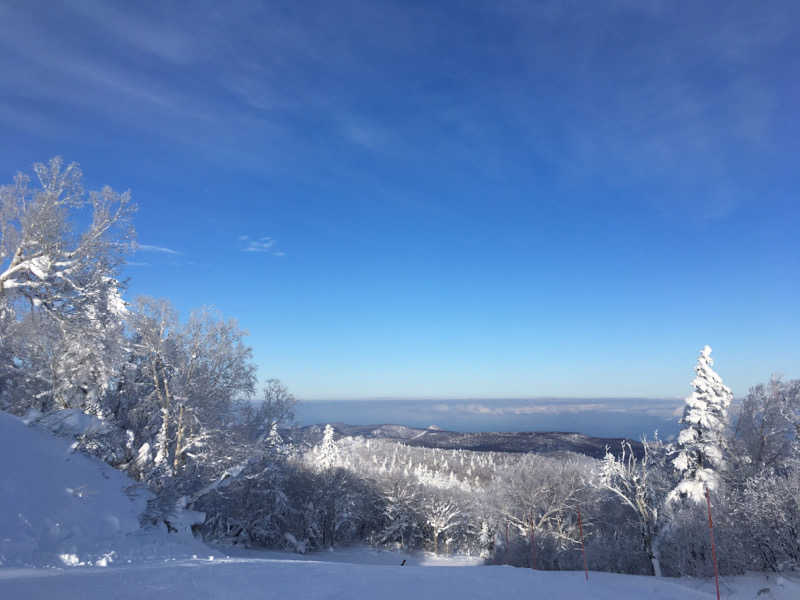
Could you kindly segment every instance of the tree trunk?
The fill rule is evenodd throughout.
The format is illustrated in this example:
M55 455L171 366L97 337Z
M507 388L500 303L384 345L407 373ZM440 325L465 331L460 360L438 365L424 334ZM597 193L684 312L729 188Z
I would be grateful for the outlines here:
M708 514L708 521L710 533L711 548L715 579L716 594L717 600L721 600L720 599L718 568L713 530L713 525L711 509L710 496L708 488L706 486L705 493L707 502Z
M157 439L158 445L155 462L157 466L164 462L168 462L168 453L169 413L169 400L168 391L166 387L166 380L164 383L164 390L162 393L161 384L158 374L160 369L154 360L151 365L154 388L159 399L162 405L161 409L162 421L159 434Z
M182 403L179 412L177 427L175 448L174 452L173 469L177 471L179 464L182 450L181 446L183 441L185 424L183 422L184 407Z
M652 575L656 577L662 577L662 573L660 563L659 551L652 549L649 553L649 558L651 563L652 571Z
M659 544L660 540L658 535L653 533L649 528L645 528L642 533L644 549L646 552L651 565L651 575L657 577L662 577L662 573L661 569L660 560Z

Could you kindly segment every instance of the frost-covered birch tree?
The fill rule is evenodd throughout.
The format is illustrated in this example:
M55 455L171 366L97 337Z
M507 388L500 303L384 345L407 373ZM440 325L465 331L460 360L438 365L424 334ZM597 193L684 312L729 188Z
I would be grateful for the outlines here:
M499 517L519 536L527 536L532 528L536 535L548 538L559 548L573 547L579 540L577 522L574 518L583 492L586 487L586 470L573 460L556 460L536 455L523 455L515 464L498 472L489 493Z
M395 474L385 474L380 480L382 495L385 502L384 512L385 522L383 526L376 536L376 542L380 544L399 544L401 548L406 549L416 548L422 543L424 518L421 504L423 499L420 487L412 480L400 477Z
M130 193L117 194L109 187L86 194L82 186L82 174L76 162L64 167L62 159L54 158L46 165L37 163L34 167L38 185L32 187L30 176L18 174L13 184L0 187L0 296L16 293L62 320L71 314L83 311L108 295L109 278L113 278L133 235L130 218L134 208L130 200ZM86 207L91 207L91 223L81 234L75 234L75 213Z
M13 184L0 187L0 311L4 315L0 343L7 358L0 366L0 377L11 385L4 386L2 404L19 412L28 406L41 409L74 407L101 414L100 397L110 386L116 374L122 335L122 322L126 309L121 297L118 270L134 236L130 218L134 210L129 193L117 194L109 187L86 193L83 188L81 171L76 163L65 166L59 157L47 163L34 165L35 180L24 174L17 175ZM23 331L29 341L36 337L32 344L19 343ZM80 228L79 223L87 220L89 224Z
M424 502L423 509L426 516L427 523L430 528L433 545L433 552L438 554L440 540L442 536L461 526L465 522L465 517L463 509L459 504L439 493L440 494L431 494Z
M264 383L263 396L261 403L255 406L250 402L245 402L242 411L242 419L244 428L249 438L263 443L276 436L280 437L277 430L279 426L284 426L291 423L294 419L294 409L297 402L295 398L288 389L279 379L271 378Z
M607 451L600 468L600 482L602 487L610 492L635 514L641 535L643 548L647 555L652 568L652 574L658 577L662 576L659 547L660 535L663 522L662 507L667 489L666 483L654 467L652 452L647 442L643 441L644 454L640 460L635 456L630 442L622 442L622 451L618 458Z
M780 377L772 377L768 384L759 384L750 389L741 406L734 431L737 449L748 462L746 472L756 472L765 468L782 468L784 464L792 455L800 435L800 380L783 381Z
M251 361L251 349L242 343L246 332L239 329L235 321L219 319L212 311L204 310L194 313L186 323L181 323L176 312L168 301L143 297L138 299L129 321L133 330L132 353L123 391L135 398L134 406L120 410L119 418L132 421L125 426L137 432L140 450L146 444L153 453L153 465L168 474L176 472L188 457L199 459L209 448L207 437L220 432L231 418L234 404L239 397L252 395L255 383L255 368Z
M719 486L719 472L724 466L725 432L728 421L728 411L732 398L732 393L712 367L714 363L711 357L711 349L707 344L701 351L695 370L696 376L692 382L693 392L686 398L683 416L680 421L684 426L678 437L678 455L672 462L681 479L680 483L670 492L668 500L673 501L684 496L695 502L704 502L705 490L714 491Z

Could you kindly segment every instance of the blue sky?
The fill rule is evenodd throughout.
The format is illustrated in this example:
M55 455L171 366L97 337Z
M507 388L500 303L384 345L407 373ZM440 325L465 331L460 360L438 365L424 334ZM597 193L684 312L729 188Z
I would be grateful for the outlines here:
M793 2L380 2L171 3L72 2L68 8L49 2L0 0L0 180L56 154L81 164L89 185L131 189L139 208L136 222L141 248L131 259L129 295L169 296L182 311L212 304L247 328L262 377L279 376L300 398L405 397L678 397L687 393L697 352L706 343L714 348L719 372L739 396L774 372L800 377L798 156L800 151L800 4Z

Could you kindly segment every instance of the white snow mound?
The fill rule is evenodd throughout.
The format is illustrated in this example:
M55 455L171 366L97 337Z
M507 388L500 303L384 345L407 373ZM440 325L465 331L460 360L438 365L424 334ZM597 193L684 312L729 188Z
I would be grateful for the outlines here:
M132 558L145 559L162 555L166 546L178 546L178 554L191 554L194 550L179 551L191 541L155 530L144 531L140 528L139 515L143 512L150 493L125 475L99 460L71 450L71 440L58 438L40 428L27 426L22 420L7 413L0 412L0 566L105 566L123 559L128 563ZM79 423L76 415L61 415L63 429L85 428L88 423Z

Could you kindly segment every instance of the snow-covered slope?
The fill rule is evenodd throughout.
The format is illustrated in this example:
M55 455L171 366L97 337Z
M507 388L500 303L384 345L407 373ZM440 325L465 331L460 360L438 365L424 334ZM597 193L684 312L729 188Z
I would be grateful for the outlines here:
M552 600L580 598L609 599L685 600L714 598L713 582L687 579L679 580L592 572L587 583L582 572L545 572L502 566L481 566L477 559L426 555L405 555L364 548L305 555L237 550L233 558L190 537L139 528L138 518L148 494L119 472L90 457L70 451L70 442L39 428L26 426L22 421L0 411L0 599L128 599L153 597L186 600L237 598L291 599L378 598L383 600L480 599L543 597ZM800 598L800 584L790 578L756 576L722 579L723 598L732 599L786 600ZM61 433L71 433L70 427L83 425L65 414L59 418Z
M712 581L682 580L592 572L587 583L582 572L545 572L509 567L465 566L454 568L447 566L447 559L428 563L421 561L400 566L400 557L384 553L391 564L376 564L377 557L368 550L363 560L357 551L347 555L359 564L321 561L335 558L336 553L321 553L319 561L253 558L222 558L172 561L101 569L90 567L64 570L0 569L0 597L71 600L162 598L173 600L236 599L240 598L321 600L325 599L436 600L496 600L500 598L546 598L550 600L585 599L606 600L707 600L715 598ZM724 599L795 600L800 596L800 584L783 578L768 580L761 576L730 578L722 583Z
M107 565L119 561L139 560L163 555L166 548L183 556L192 556L192 540L154 530L141 530L138 517L145 507L149 492L137 485L123 473L94 458L72 451L70 442L38 427L30 427L14 416L0 411L0 566L42 566Z

